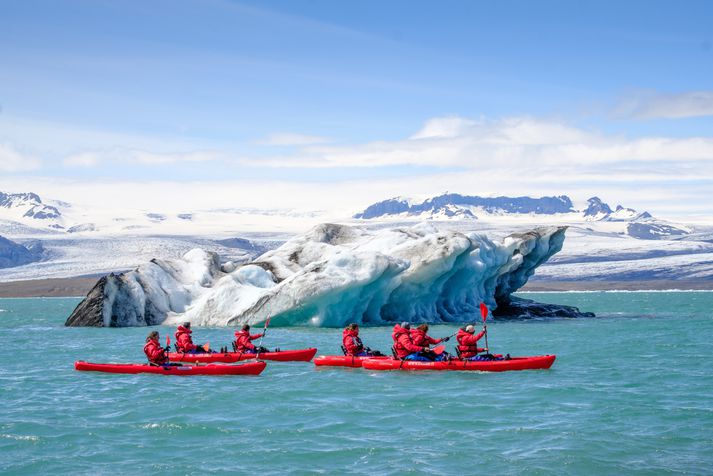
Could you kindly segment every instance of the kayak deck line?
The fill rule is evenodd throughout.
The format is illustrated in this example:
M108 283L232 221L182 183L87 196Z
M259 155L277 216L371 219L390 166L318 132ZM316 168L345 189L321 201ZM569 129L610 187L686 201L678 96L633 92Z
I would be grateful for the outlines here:
M315 366L331 366L342 367L361 368L364 360L371 359L386 359L389 357L361 356L337 355L323 355L314 359Z
M259 358L259 360L281 361L282 362L295 361L310 362L317 352L317 348L307 348L305 349L283 350L272 352L261 352L261 354L241 352L207 353L188 353L170 352L168 355L169 361L174 362L213 363L231 363Z

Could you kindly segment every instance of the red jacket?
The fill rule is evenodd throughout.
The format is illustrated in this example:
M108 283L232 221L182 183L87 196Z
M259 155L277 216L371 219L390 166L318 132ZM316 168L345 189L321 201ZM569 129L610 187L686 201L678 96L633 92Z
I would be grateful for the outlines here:
M177 347L179 352L188 352L196 350L197 346L193 344L191 335L192 331L184 326L178 326L177 331L175 334L176 342Z
M425 346L434 345L439 343L443 341L443 339L434 339L427 335L425 331L415 328L410 330L410 335L412 340L415 345L421 346Z
M410 354L422 351L424 346L419 346L414 344L408 329L405 329L398 324L394 326L392 336L394 343L394 349L398 358L403 358Z
M460 329L456 337L459 344L457 348L460 350L460 357L464 359L475 356L479 352L485 351L485 349L477 347L477 341L485 335L485 331L482 331L476 335L468 333L464 329Z
M365 350L362 342L358 335L358 330L354 329L344 329L343 334L343 345L346 351L346 355L356 355Z
M250 335L248 331L244 331L236 331L235 334L236 339L235 342L236 352L244 352L250 350L255 350L255 345L250 342L261 337L262 337L262 333Z
M154 364L162 365L168 363L168 357L165 351L161 346L158 340L152 339L146 343L144 347L144 351L149 361Z

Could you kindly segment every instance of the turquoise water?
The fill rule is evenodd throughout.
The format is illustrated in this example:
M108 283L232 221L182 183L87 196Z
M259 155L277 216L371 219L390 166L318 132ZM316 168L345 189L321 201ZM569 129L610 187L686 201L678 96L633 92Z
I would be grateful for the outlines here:
M260 377L207 377L179 378L74 372L74 360L130 362L141 361L146 328L116 329L64 328L62 324L79 299L0 299L0 337L7 352L0 373L0 473L7 474L248 474L652 474L712 474L713 466L713 293L534 293L526 296L537 300L575 305L599 315L592 319L500 322L489 325L489 344L494 351L523 355L555 353L559 356L551 370L494 374L467 372L369 372L357 369L317 369L310 363L271 363ZM333 329L270 329L265 344L289 349L316 345L322 353L338 353L340 331ZM213 347L229 343L231 332L226 329L195 329L197 340L210 340ZM384 349L389 346L389 328L362 329L366 344ZM453 333L455 326L435 326L430 334L440 336ZM159 328L163 340L168 328Z

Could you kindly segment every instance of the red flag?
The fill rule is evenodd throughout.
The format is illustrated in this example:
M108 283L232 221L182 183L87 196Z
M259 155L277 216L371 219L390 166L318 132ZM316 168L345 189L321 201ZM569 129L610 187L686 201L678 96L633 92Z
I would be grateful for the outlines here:
M485 322L487 318L488 312L489 312L487 307L484 302L483 304L481 301L480 308L481 314L483 322Z

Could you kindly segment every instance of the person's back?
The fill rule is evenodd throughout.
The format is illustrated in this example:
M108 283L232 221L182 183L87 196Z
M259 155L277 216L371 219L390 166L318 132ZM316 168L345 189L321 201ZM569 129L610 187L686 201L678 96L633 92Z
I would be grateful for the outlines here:
M159 339L159 335L157 331L152 331L147 338L143 349L150 363L156 365L164 365L168 363L168 357L166 351L160 344Z
M244 325L241 330L235 332L235 337L236 339L234 343L235 351L238 352L257 353L257 348L251 341L259 338L263 336L263 333L255 334L250 334L250 325Z
M423 324L414 329L410 329L410 335L414 344L418 346L425 347L438 344L442 342L447 339L435 339L431 337L427 334L429 328L427 324Z
M400 325L398 324L394 326L392 337L394 344L394 350L398 359L403 359L428 349L427 347L415 345L412 340L408 323L403 323Z
M476 335L474 326L470 325L460 329L456 337L458 344L458 349L460 352L460 356L462 359L466 359L474 357L480 352L488 350L484 348L479 348L477 344L479 339L482 338L485 333L485 329Z
M197 350L197 346L193 344L191 335L192 331L190 328L190 323L187 322L182 325L179 325L175 334L177 351L185 353L190 352L194 352Z

